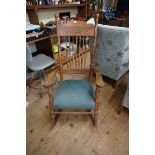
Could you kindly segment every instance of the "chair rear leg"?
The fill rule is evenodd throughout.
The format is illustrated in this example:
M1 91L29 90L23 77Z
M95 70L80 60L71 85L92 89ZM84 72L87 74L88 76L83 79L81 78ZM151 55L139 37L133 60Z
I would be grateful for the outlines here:
M59 118L60 114L51 114L52 122L52 127L54 127L57 122L58 118ZM60 112L62 110L57 110Z
M52 129L54 127L56 123L55 118L55 114L51 114L52 123L51 121Z
M61 114L53 114L52 117L52 127L54 127L55 126L60 115Z
M115 81L113 84L113 89L115 89L118 85L119 81Z
M43 84L45 76L45 75L44 71L42 71L39 73L41 81L40 88L40 90L39 95L40 93L40 98L44 97L43 96Z
M29 89L32 87L32 81L33 79L31 77L28 85Z
M121 105L122 106L118 107L116 111L119 116L123 110L124 107Z
M43 96L43 88L44 87L40 86L40 92L39 93L41 99Z
M55 117L55 121L54 119L55 123L56 124L58 119L60 115L61 114L56 114Z
M93 116L95 115L92 114L88 114L94 126L94 117ZM90 112L90 110L87 111Z

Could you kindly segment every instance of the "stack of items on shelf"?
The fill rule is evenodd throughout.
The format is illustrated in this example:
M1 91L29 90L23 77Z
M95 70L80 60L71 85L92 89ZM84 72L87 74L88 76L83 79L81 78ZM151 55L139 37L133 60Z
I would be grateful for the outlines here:
M27 0L26 3L27 6L32 5L51 5L66 4L70 4L68 3L72 4L76 4L85 3L86 0Z
M35 5L35 1L33 0L26 0L26 5L28 6Z
M80 0L72 0L72 4L80 4Z
M111 8L105 5L103 9L104 15L107 20L115 19L117 16L117 12Z
M26 27L26 38L33 37L34 36L38 37L38 35L41 35L37 33L40 31L40 26L39 25L27 24ZM42 33L42 32L41 31L41 33Z
M90 10L93 11L100 11L102 7L102 0L91 0L90 3Z

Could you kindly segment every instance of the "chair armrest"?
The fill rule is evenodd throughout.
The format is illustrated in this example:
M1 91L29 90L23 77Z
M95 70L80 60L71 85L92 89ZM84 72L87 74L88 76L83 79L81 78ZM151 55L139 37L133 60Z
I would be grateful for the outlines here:
M54 71L53 71L46 76L48 77L44 80L43 85L44 87L48 87L52 86L52 81L54 77L57 72L57 70L56 70Z
M105 84L105 82L103 82L102 76L99 72L95 72L96 74L96 85L99 87L103 87Z

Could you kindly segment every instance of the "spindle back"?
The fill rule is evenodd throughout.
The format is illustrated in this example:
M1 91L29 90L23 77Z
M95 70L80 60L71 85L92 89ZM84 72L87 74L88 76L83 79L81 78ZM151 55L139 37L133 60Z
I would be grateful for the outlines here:
M99 15L97 13L96 20L96 25L88 24L84 21L74 21L60 20L59 16L58 15L54 16L56 17L56 24L58 39L58 55L59 67L60 79L62 82L63 78L63 74L67 73L68 74L88 74L90 79L92 75L92 70L94 67L95 51L96 45L97 27ZM88 54L91 55L91 58L89 67L86 67L87 57ZM93 38L93 45L91 50L88 44L90 37ZM62 60L62 52L66 52L66 57L65 61ZM65 62L67 67L64 67L64 62ZM91 54L88 53L91 51Z

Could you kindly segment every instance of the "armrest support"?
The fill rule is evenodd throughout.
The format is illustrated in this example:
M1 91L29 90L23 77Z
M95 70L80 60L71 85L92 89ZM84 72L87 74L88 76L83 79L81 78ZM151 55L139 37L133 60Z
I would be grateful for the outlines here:
M44 80L43 85L46 89L47 87L47 91L49 100L49 107L51 107L53 101L52 94L52 83L53 79L57 72L57 70L55 70L53 71L48 74L46 79Z
M49 103L49 108L51 109L53 102L52 89L50 86L48 87L47 88L48 95ZM51 111L50 109L50 113L51 115Z
M57 70L53 71L46 76L48 77L44 80L43 85L43 86L48 88L49 87L53 84L52 83L53 78L57 72Z
M96 70L95 74L96 72L96 85L99 87L103 87L105 84L105 82L103 82L102 75L98 72Z

